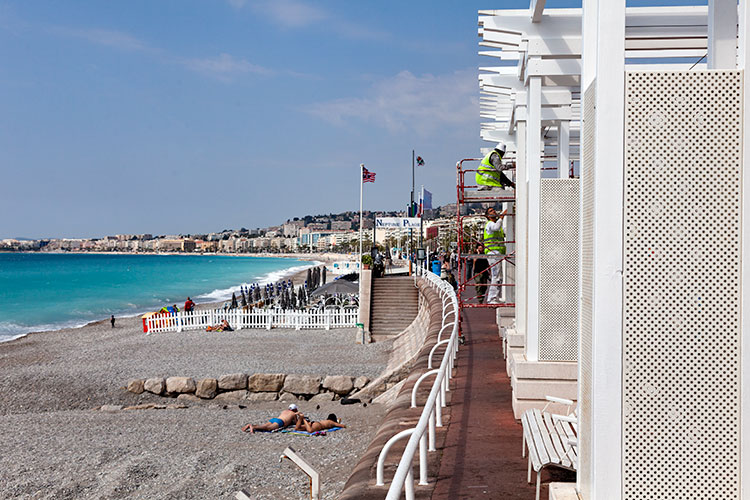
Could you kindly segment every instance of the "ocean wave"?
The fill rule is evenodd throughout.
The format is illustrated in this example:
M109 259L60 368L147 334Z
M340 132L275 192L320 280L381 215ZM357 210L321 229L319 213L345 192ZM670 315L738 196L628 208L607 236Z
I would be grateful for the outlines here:
M22 325L12 322L0 322L0 342L5 342L26 336L30 333L37 332L57 330L82 327L91 322L90 320L85 321L77 320L69 320L56 323L47 323L31 325Z
M253 283L264 285L268 283L274 283L291 276L301 271L323 264L323 262L317 261L311 261L309 264L301 265L270 272L256 277L253 281L241 283L225 289L216 289L211 292L199 295L194 298L200 302L213 302L227 300L231 298L233 292L237 292L241 286L249 286Z

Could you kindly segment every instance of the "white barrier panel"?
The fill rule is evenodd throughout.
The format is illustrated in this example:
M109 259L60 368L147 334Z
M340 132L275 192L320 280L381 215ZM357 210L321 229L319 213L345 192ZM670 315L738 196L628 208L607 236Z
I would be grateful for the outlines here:
M345 328L356 327L358 308L354 307L332 308L324 310L297 310L261 309L245 310L241 309L223 310L198 310L189 312L167 313L159 314L146 318L146 333L177 332L187 330L201 330L221 324L223 320L227 321L232 329L269 329L273 328L302 329L318 329Z

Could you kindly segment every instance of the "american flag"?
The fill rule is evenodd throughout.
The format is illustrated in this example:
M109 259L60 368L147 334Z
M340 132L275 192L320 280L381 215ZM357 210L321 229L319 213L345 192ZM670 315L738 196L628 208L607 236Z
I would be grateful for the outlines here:
M368 171L367 169L363 167L363 175L362 179L363 183L370 182L375 182L375 178L376 174L377 173Z

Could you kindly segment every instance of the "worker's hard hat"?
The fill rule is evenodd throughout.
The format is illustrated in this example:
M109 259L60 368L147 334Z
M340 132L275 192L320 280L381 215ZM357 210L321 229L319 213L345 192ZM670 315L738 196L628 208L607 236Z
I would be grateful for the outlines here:
M499 142L494 149L500 152L501 154L501 156L505 154L506 150L506 146L503 142Z

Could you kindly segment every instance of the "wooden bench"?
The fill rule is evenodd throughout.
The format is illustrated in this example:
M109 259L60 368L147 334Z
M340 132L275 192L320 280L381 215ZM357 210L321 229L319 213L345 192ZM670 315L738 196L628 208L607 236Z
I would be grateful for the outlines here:
M577 443L577 419L575 415L556 415L543 410L533 409L524 412L521 418L523 429L523 457L528 451L528 476L527 481L531 484L531 473L532 467L536 473L536 500L540 499L541 472L546 467L554 466L569 470L576 471L578 466ZM548 396L546 400L573 406L573 401Z

